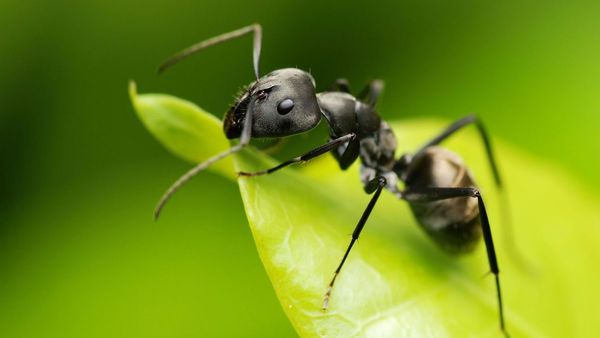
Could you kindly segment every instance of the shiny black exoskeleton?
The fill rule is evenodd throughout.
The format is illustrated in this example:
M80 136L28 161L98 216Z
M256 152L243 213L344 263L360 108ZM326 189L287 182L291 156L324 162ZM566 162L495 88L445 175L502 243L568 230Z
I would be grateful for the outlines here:
M486 246L490 268L495 277L501 329L506 335L499 279L499 271L489 222L483 200L471 174L459 156L437 145L463 127L474 123L480 133L497 183L500 186L500 179L487 135L480 121L474 116L467 116L453 124L414 153L395 158L397 145L393 131L374 109L383 87L383 81L374 80L356 97L351 94L346 79L337 80L334 91L316 93L314 78L307 72L293 68L279 69L261 77L258 70L262 35L261 25L255 24L198 43L169 59L158 68L160 72L190 55L209 46L251 33L255 36L253 60L256 80L241 93L224 117L223 129L228 139L240 139L238 144L194 167L170 187L159 203L155 214L157 218L164 204L181 185L211 164L247 146L251 138L282 137L305 132L314 128L324 119L329 126L329 141L313 150L268 169L254 173L240 172L241 176L258 176L272 173L291 164L306 161L329 152L333 154L341 169L345 170L359 158L361 163L360 176L366 192L373 195L356 226L350 243L327 289L322 308L327 309L335 281L363 228L383 189L408 202L418 222L428 235L443 249L452 253L470 252L482 236ZM404 189L398 188L402 181Z

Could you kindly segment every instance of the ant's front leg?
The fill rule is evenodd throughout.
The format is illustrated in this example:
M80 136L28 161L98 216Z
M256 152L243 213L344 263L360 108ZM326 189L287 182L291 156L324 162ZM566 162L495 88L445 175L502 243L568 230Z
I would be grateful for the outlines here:
M332 140L327 143L316 148L300 156L293 158L282 163L274 167L265 170L254 172L239 172L238 174L241 176L258 176L262 175L269 174L292 164L307 161L311 159L326 153L334 149L347 142L354 140L356 136L353 132L343 136Z

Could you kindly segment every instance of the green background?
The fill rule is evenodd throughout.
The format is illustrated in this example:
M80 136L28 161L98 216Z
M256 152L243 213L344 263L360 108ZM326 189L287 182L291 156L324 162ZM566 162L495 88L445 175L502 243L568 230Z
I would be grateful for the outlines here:
M333 1L327 4L275 1L202 3L197 1L43 2L3 0L0 6L0 337L104 337L295 336L279 305L254 248L237 187L210 172L200 176L176 196L158 223L151 222L151 212L158 197L189 165L167 153L145 130L134 114L127 96L127 80L136 79L140 92L167 92L193 101L220 117L240 87L252 81L250 38L213 48L157 78L153 71L165 57L199 40L258 21L264 28L262 71L293 66L312 71L319 90L327 89L336 77L348 77L356 91L370 78L384 78L387 86L379 108L385 119L431 116L452 119L477 111L494 136L565 168L597 194L600 190L598 150L600 111L600 3L591 1L513 1L509 3L456 1L368 2ZM286 152L293 153L305 139L291 143ZM326 135L314 132L312 142L322 140Z

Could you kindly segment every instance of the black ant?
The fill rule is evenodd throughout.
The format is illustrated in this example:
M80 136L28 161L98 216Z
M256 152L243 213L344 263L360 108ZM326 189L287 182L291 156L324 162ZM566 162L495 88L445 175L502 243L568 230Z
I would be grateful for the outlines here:
M256 172L239 172L240 176L256 176L269 174L292 164L306 161L329 152L333 154L341 169L345 170L360 157L362 165L360 175L366 193L373 195L356 226L349 244L324 296L322 308L327 309L335 281L361 232L384 187L399 198L408 202L418 222L428 235L443 249L452 253L465 253L473 250L482 235L486 247L490 270L495 275L500 326L506 336L498 267L491 230L483 199L469 171L459 156L437 145L465 126L474 124L482 138L496 183L500 187L501 182L489 139L482 123L473 115L460 119L412 154L405 154L395 160L396 139L391 129L375 110L376 101L383 89L383 81L373 80L357 97L350 94L349 85L344 78L335 82L336 91L316 93L314 78L307 72L293 68L278 69L260 78L259 64L262 36L262 28L258 23L197 43L168 59L158 69L159 73L189 56L212 45L253 33L253 63L256 79L236 100L224 116L223 129L228 139L240 138L239 143L199 164L178 179L163 195L155 211L155 219L173 193L191 178L213 163L244 148L252 138L265 138L282 137L301 133L316 128L323 116L330 127L329 142L269 169ZM405 184L405 190L398 190L400 180Z

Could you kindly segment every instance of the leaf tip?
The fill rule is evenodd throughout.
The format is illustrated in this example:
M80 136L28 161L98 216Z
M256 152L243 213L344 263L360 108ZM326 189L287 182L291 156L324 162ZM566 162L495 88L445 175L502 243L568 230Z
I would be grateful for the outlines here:
M135 81L133 80L131 80L129 81L128 90L131 102L134 103L137 95L137 86Z

